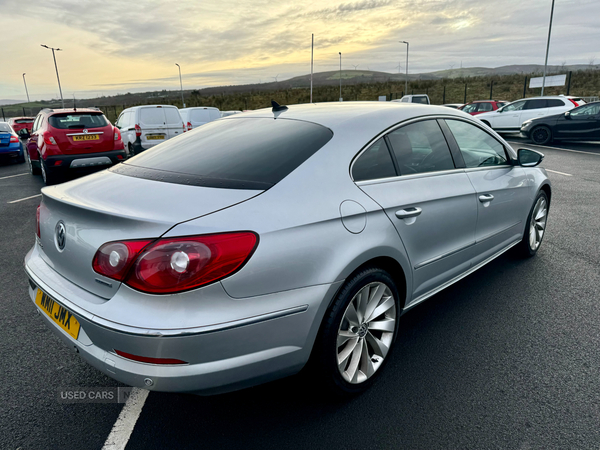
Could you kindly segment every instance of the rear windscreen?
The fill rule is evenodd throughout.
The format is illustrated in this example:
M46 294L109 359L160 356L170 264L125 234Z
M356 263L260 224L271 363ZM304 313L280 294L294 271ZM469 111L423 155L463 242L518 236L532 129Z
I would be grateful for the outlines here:
M147 125L165 125L165 115L162 108L151 107L149 108L140 108L140 123Z
M6 123L0 122L0 132L8 132L12 133L12 130L10 126Z
M21 124L26 124L33 123L34 119L18 119L14 121L16 122L14 123Z
M286 119L258 118L234 118L227 120L211 122L172 140L166 141L126 162L114 167L112 171L126 175L182 184L239 189L267 189L281 180L327 143L333 136L332 131L320 125L302 121Z
M95 114L93 113L69 113L65 114L56 114L49 117L49 125L58 129L67 129L96 128L103 127L108 125L107 121L102 113Z

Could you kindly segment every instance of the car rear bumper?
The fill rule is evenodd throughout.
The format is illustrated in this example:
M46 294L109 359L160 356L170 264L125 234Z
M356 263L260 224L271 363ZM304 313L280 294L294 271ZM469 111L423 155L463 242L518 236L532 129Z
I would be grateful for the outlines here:
M113 165L123 161L126 159L126 154L125 150L114 150L114 151L83 154L64 154L47 156L45 159L48 168L54 171L71 169L72 168L87 168Z
M57 325L36 305L37 311L64 343L75 350L87 362L110 377L128 385L157 391L211 394L226 392L262 383L298 372L307 362L323 316L341 282L304 288L244 299L230 299L235 302L253 302L256 313L235 321L223 322L213 319L214 323L193 328L144 329L106 320L74 306L79 300L73 297L80 288L73 285L61 295L60 284L69 283L49 267L39 270L40 261L31 261L38 257L33 249L26 257L25 268L30 281L29 294L33 302L39 288L72 313L82 325L78 337L74 339ZM134 361L117 355L115 350L146 357L179 359L190 363L177 365L152 364ZM283 308L278 310L265 310L264 305L273 300L275 295ZM218 282L211 292L227 295ZM126 314L137 314L132 310Z
M17 144L11 144L7 146L0 146L0 156L4 156L15 157L19 156L22 152L21 144L19 143L15 143Z

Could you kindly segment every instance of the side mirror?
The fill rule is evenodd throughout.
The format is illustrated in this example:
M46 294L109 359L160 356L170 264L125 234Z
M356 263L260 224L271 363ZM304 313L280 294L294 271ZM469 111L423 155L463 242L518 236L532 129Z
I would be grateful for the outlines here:
M570 111L566 111L564 114L565 118L567 119L571 119L571 113Z
M517 151L517 161L518 165L525 167L534 167L540 164L544 158L545 155L542 153L534 150L522 148Z

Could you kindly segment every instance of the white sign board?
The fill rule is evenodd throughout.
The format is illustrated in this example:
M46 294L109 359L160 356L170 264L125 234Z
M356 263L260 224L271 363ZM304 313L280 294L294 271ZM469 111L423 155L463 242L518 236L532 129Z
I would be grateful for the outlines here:
M383 96L379 96L378 99L380 101L387 101L387 97L385 95Z
M560 86L564 86L566 82L566 74L564 75L546 76L545 83L545 87ZM541 88L543 81L543 77L539 77L530 79L530 84L529 88Z

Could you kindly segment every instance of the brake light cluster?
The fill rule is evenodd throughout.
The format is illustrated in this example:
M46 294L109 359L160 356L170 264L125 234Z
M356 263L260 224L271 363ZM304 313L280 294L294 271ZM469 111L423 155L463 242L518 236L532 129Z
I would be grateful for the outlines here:
M122 282L139 291L155 294L170 294L197 288L219 280L235 272L245 264L256 248L259 237L251 231L182 237L111 242L102 245L95 254L92 265L96 272L109 278Z
M121 140L121 134L119 129L115 127L114 128L114 141L118 141Z
M579 104L571 98L568 98L569 101L575 105L576 108L577 106L578 108Z
M187 124L187 130L190 131L193 129L191 122L188 121Z
M17 143L19 142L19 138L17 136L11 135L10 139L10 143Z
M56 145L56 141L54 137L47 131L43 133L43 137L45 144L50 145Z
M137 124L136 123L134 127L135 131L136 137L141 137L142 133L142 131L141 127Z

